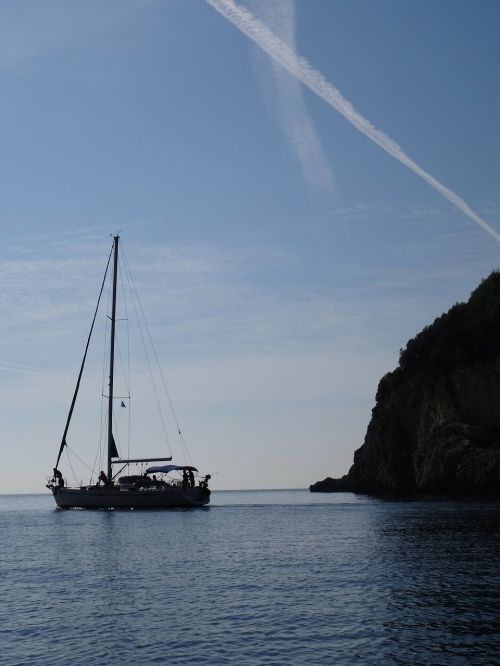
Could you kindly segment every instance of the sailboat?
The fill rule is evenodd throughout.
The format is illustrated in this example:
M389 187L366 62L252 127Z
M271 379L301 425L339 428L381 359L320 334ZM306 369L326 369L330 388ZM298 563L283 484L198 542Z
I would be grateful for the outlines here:
M79 508L91 509L182 508L206 506L210 500L210 490L207 485L211 475L198 476L198 471L193 465L176 465L171 462L173 456L157 457L123 458L119 456L113 432L115 369L115 346L117 311L117 285L120 235L115 235L113 242L86 346L76 385L58 452L56 463L46 485L51 491L58 507L62 509ZM107 402L107 471L101 470L95 483L81 484L70 488L59 468L62 454L67 447L67 437L77 398L98 311L106 280L111 258L113 258L112 293L111 301L109 353L109 380ZM140 473L119 476L125 468L130 472L130 465L140 465Z

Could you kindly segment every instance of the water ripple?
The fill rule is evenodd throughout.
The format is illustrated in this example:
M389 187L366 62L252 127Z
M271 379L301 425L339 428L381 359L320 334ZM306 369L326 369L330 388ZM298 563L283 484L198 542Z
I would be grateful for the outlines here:
M49 497L0 497L0 610L0 665L95 666L148 664L269 666L322 664L479 665L497 664L500 653L498 575L500 560L500 506L492 502L388 502L348 495L315 498L304 492L214 493L214 505L208 511L134 512L54 511Z

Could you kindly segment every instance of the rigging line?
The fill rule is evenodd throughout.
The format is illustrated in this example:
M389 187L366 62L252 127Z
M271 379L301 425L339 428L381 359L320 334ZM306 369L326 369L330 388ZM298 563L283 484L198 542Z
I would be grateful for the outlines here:
M85 466L88 470L93 471L89 465L77 455L73 449L67 445L66 447L71 453L73 455L77 458L79 462ZM68 455L68 460L69 458L69 453ZM77 480L75 476L75 481ZM70 465L71 467L71 462Z
M109 347L108 340L110 322L109 319L109 314L111 298L112 285L110 280L108 283L107 297L106 310L106 317L104 318L105 324L103 347L102 373L101 390L101 394L105 393L104 389L106 378L106 373L108 366L107 360L108 360Z
M67 457L68 459L68 463L71 470L71 472L75 481L75 484L78 485L78 481L75 474L71 461L68 450L69 447L67 447L66 450Z
M158 411L159 412L165 437L169 450L170 454L172 453L169 439L161 405L154 377L151 366L150 357L145 340L142 328L139 318L138 319L138 324L142 343L146 359L151 382L152 384ZM136 310L136 315L138 318L138 314Z
M126 296L125 285L125 281L122 269L122 265L120 263L119 267L120 281L120 285L122 293L122 301L125 315L126 325L126 354L127 362L125 376L125 381L128 391L128 425L127 448L127 457L130 458L131 430L131 380L130 357L130 331L128 305ZM122 363L120 347L119 348L120 359Z
M99 469L102 469L104 452L102 442L104 430L107 424L107 404L104 396L105 392L106 372L108 365L107 361L109 351L108 338L110 322L108 314L110 309L112 286L112 281L108 280L107 299L104 321L104 336L102 360L101 394L100 409L100 417L99 442L94 461L94 467L92 471L92 476L95 472L97 462Z
M127 393L127 398L130 398L130 388L129 384L127 380L126 370L121 351L121 349L118 338L116 338L116 345L119 364L121 368L123 373L123 377ZM118 397L120 396L115 396Z
M136 316L141 339L152 384L157 406L160 416L166 441L171 455L172 453L170 443L168 436L159 398L151 367L150 359L142 328L141 321L137 307L139 305L146 327L147 327L141 305L138 293L133 280L126 256L122 249L122 256L124 259L124 264L128 281L131 289L131 294L136 298L132 298L132 302Z
M131 432L131 409L132 403L131 399L132 391L131 385L132 381L131 375L130 356L130 329L128 309L127 299L124 299L124 303L125 311L127 318L127 323L126 327L127 333L127 360L128 382L129 390L128 413L128 429L127 452L128 458L130 458Z
M163 371L155 348L147 321L143 311L142 307L132 275L129 276L135 293L142 316L149 340L156 362L167 398L170 406L173 418L178 430L179 434L181 433L180 425L179 424L170 394L167 387ZM125 255L125 263L128 268L128 261Z
M184 462L184 464L189 464L187 463L192 461L188 458L188 456L187 448L182 440L182 436L180 436L179 439L182 454Z
M100 412L100 418L99 433L98 446L95 454L94 461L91 478L91 482L93 477L96 467L98 461L100 462L101 458L102 436L105 425L103 413L104 398L101 391Z
M121 369L123 373L123 377L127 391L129 398L130 396L130 388L129 379L127 376L126 367L123 358L121 350L120 340L119 336L116 336L115 341L119 358L119 364ZM125 306L125 314L128 316L126 305L125 293L124 292L123 277L121 267L119 267L119 271L120 283L122 295L122 300ZM128 320L127 322L127 331L128 329ZM127 320L127 316L125 319Z
M61 443L55 467L57 469L62 452L66 444L66 437L70 423L79 389L89 346L97 314L99 307L102 294L105 284L113 248L112 248L109 255L103 279L100 290L98 299L86 345L78 377L76 386L70 408Z
M131 401L129 398L128 417L128 429L127 450L127 457L130 458L130 454L131 434Z
M190 454L189 449L182 433L179 430L179 436L181 444L181 447L183 447L185 458L189 463L193 464L193 461Z
M182 454L186 463L188 462L193 463L187 444L182 434L173 403L166 382L165 378L151 334L142 306L134 280L128 264L128 260L124 252L123 253L126 267L130 274L130 281L133 286L142 316L143 321L148 334L149 342L155 358L157 367L162 381L164 390L167 396L173 418L178 431Z
M91 471L92 472L90 481L92 481L94 475L96 471L96 466L97 462L102 463L102 438L106 424L103 419L101 422L101 428L100 432L98 448L95 455L93 467ZM104 400L104 398L101 399L101 405ZM103 468L101 464L99 464L99 468Z

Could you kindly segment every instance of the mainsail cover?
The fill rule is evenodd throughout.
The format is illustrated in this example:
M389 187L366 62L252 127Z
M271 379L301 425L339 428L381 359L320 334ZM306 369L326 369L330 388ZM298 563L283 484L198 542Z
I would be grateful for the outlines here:
M167 473L178 470L183 471L189 471L198 472L197 468L190 466L181 466L173 464L161 466L151 466L146 469L146 473Z

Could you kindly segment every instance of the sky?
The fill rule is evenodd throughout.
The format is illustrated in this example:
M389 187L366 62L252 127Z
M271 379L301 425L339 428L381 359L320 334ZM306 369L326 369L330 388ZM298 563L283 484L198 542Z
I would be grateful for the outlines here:
M500 5L492 0L356 0L247 0L236 4L249 12L344 97L351 107L443 186L458 196L494 233L489 232L353 124L221 14L228 0L74 0L0 0L0 183L0 318L1 492L42 492L56 457L113 234L119 231L190 457L203 473L211 473L213 489L305 487L322 478L346 473L367 429L379 379L397 365L400 348L424 326L458 301L466 300L479 281L498 267L500 221L499 40ZM67 438L85 460L93 461L99 438L100 387L93 389L89 378ZM132 427L131 452L140 456L162 447L134 389L145 389L145 370L139 354L131 353L137 373L126 415L144 418ZM100 378L101 345L90 354L89 377ZM175 462L184 460L175 453L175 425L168 424Z

